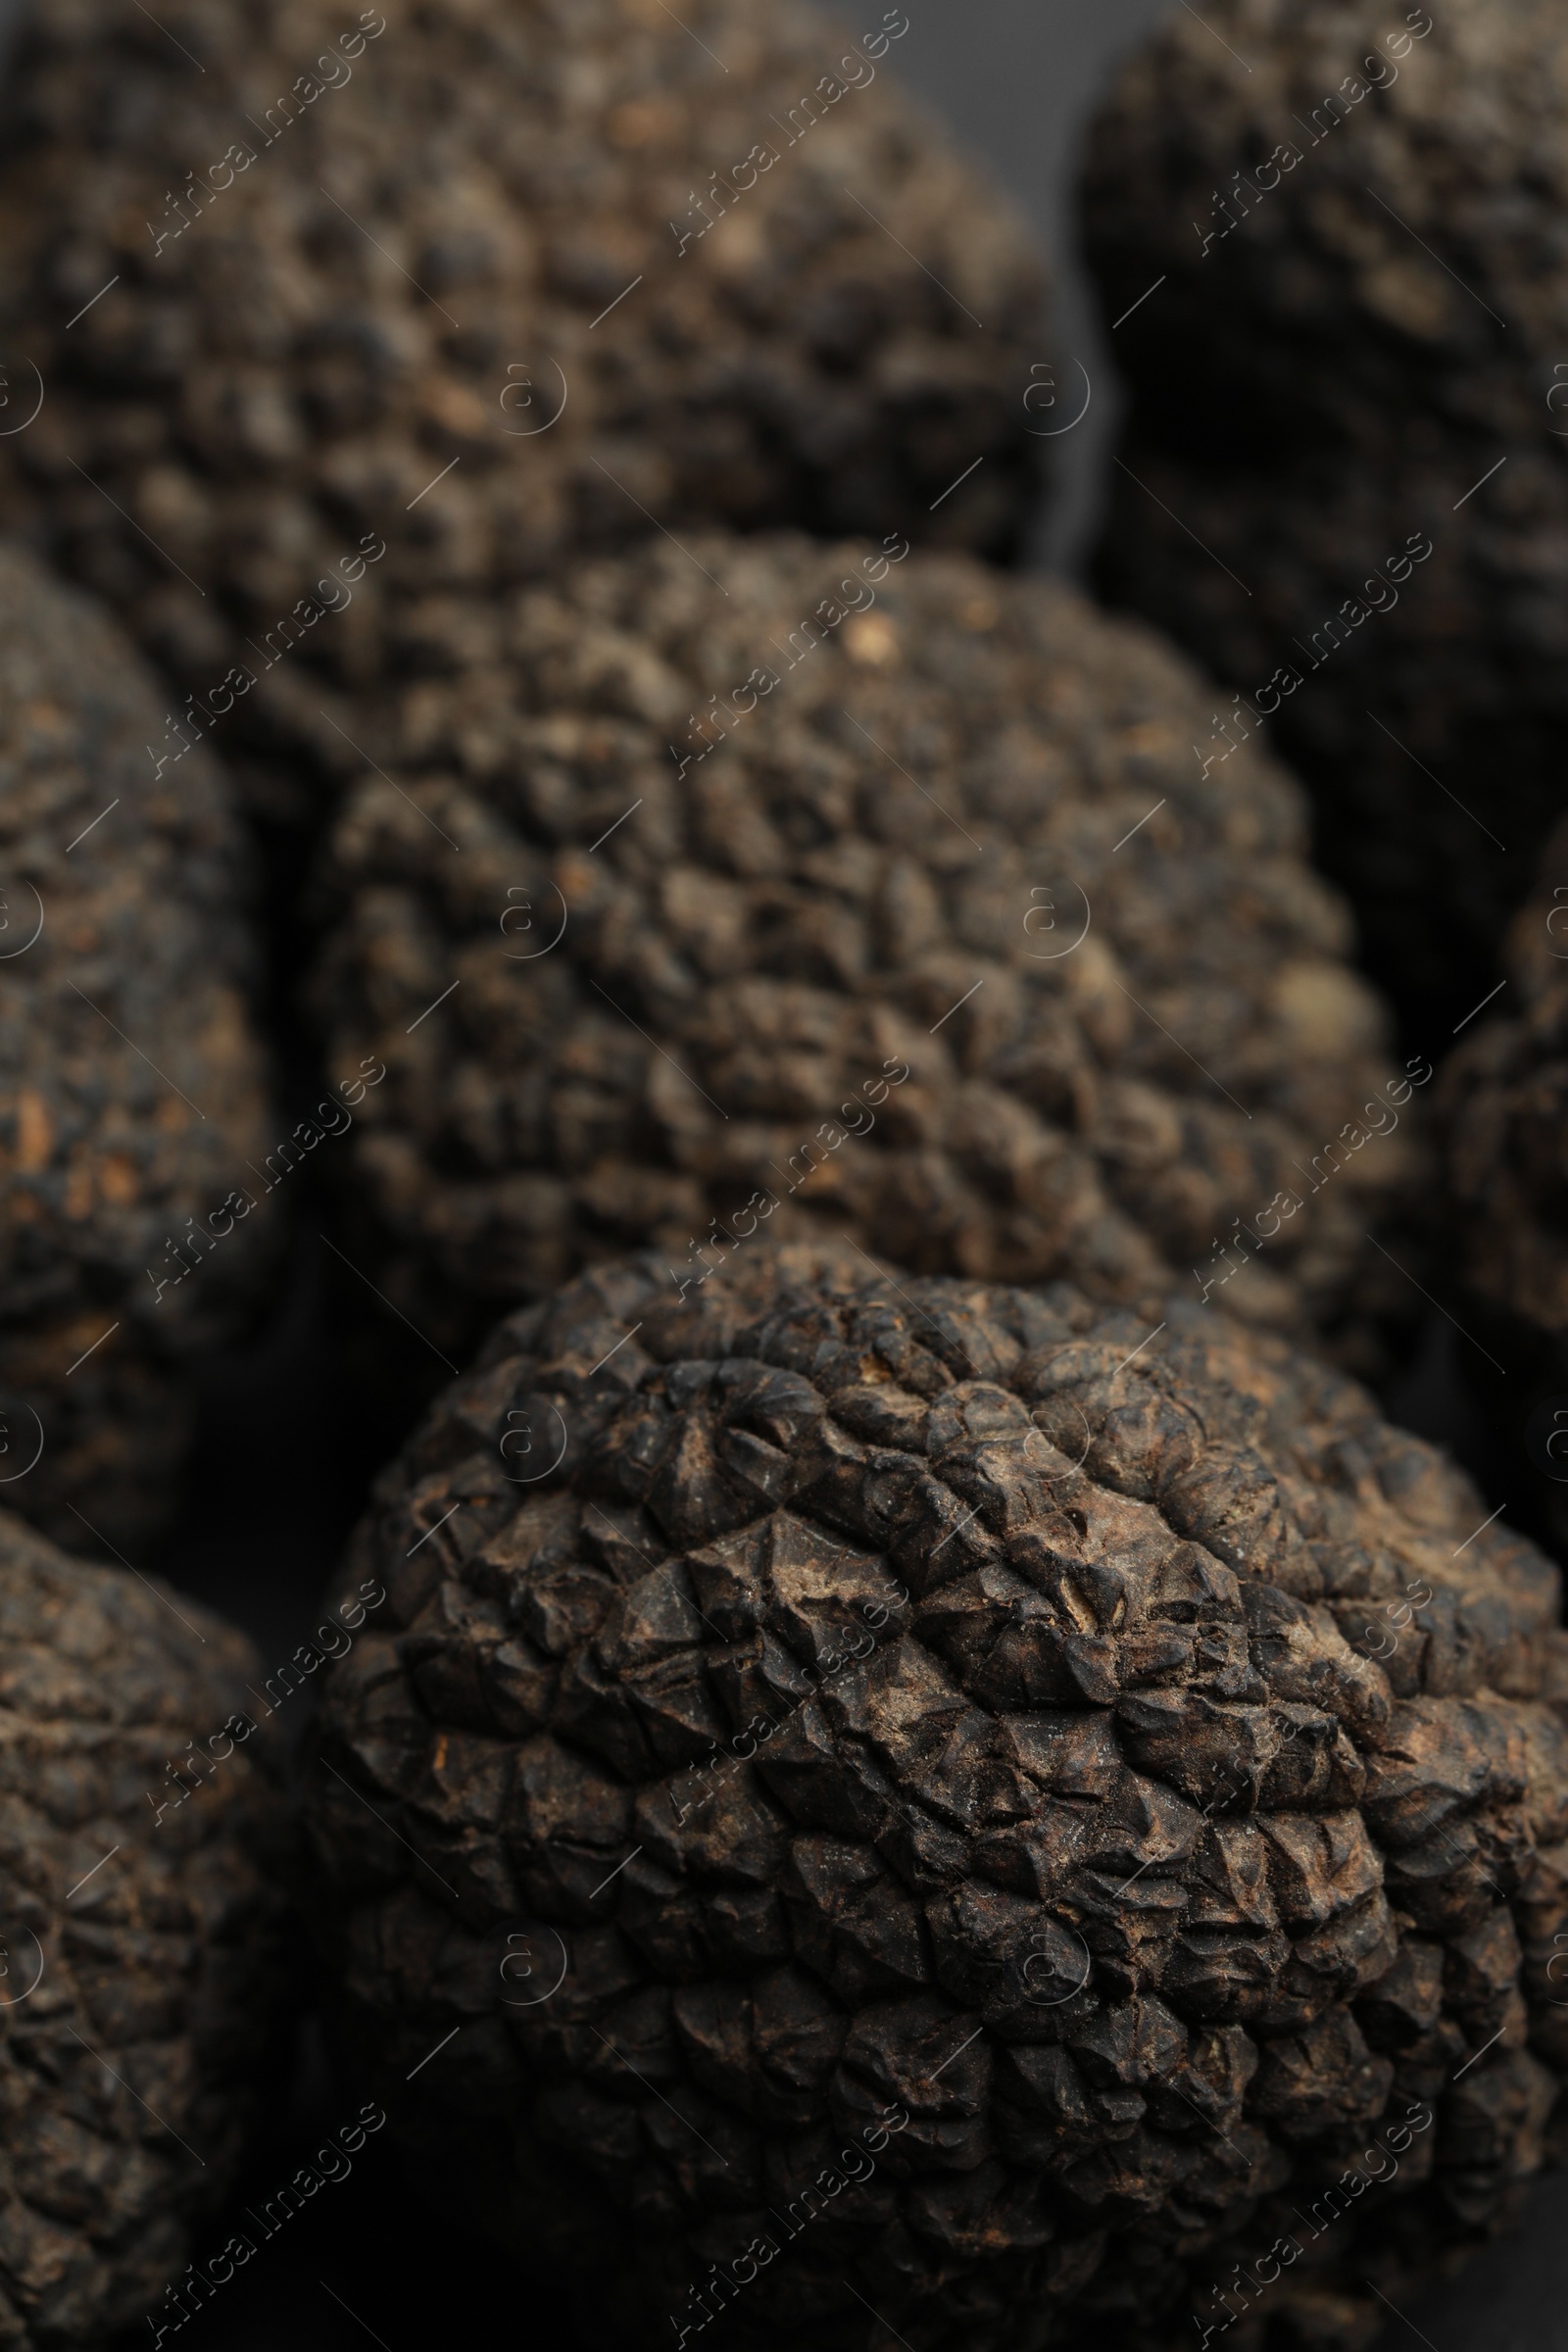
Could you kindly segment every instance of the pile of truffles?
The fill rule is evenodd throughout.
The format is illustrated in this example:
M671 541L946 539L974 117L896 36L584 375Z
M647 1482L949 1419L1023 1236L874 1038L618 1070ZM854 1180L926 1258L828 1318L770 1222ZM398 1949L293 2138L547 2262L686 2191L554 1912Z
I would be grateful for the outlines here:
M1021 229L924 114L889 82L908 18L890 9L858 37L795 0L759 12L745 0L573 0L572 7L426 0L387 17L308 0L172 0L153 18L133 0L71 0L30 20L7 75L0 220L0 333L39 368L49 393L37 422L9 441L0 508L113 604L189 694L183 722L245 750L259 808L296 820L351 759L365 704L460 620L455 592L494 593L550 571L566 552L707 523L916 531L943 543L1005 553L1026 521L1037 442L1023 400L1044 348L1039 266Z
M251 1028L246 990L254 976L236 875L237 838L222 778L199 747L155 777L147 749L164 737L164 708L153 681L108 618L13 545L0 546L0 1499L76 1548L139 1551L172 1516L189 1432L188 1360L240 1329L271 1263L281 1225L260 1169L270 1148L262 1050Z
M1298 791L1246 741L1205 777L1190 753L1212 706L1200 681L1143 630L1105 621L1060 585L1001 579L964 557L911 555L896 534L875 551L778 539L662 543L467 612L464 671L413 687L332 834L326 876L332 925L314 991L332 1067L372 1056L388 1070L336 1161L389 1295L422 1329L454 1346L596 1256L654 1242L679 1285L754 1232L841 1234L914 1270L1034 1281L1068 1272L1097 1297L1134 1303L1181 1284L1256 1321L1324 1334L1369 1358L1375 1315L1416 1295L1365 1235L1408 1188L1426 1062L1396 1076L1377 1001L1348 968L1344 909L1307 868Z
M590 2341L679 2339L722 2313L727 2343L938 2348L1189 2340L1240 2265L1296 2342L1368 2342L1385 2295L1507 2216L1544 2156L1568 2044L1552 1965L1568 1915L1568 1747L1551 1697L1564 1687L1556 1572L1494 1523L1469 1484L1343 1377L1215 1314L1172 1302L1157 1331L1076 1291L868 1276L852 1251L758 1244L683 1306L649 1257L609 1265L503 1324L379 1482L345 1573L385 1583L389 1611L329 1677L306 1802L350 2050L401 2089L400 2130L433 2191L519 2251L544 2245L570 2275Z
M0 2108L6 2142L0 2180L0 2337L15 2352L99 2345L120 2328L135 2327L188 2258L195 2225L232 2185L267 2077L276 2072L278 2008L293 1971L285 1894L292 1857L280 1746L249 1686L262 1672L248 1642L196 1604L131 1575L66 1556L12 1516L0 1511Z
M1220 0L1200 15L1176 9L1122 65L1093 131L1082 197L1086 242L1132 399L1098 576L1105 592L1167 628L1262 714L1314 792L1320 862L1352 896L1374 974L1425 1035L1444 1036L1493 984L1497 948L1527 866L1559 814L1558 753L1568 718L1568 281L1560 228L1568 188L1568 25L1547 0L1396 9L1369 0Z

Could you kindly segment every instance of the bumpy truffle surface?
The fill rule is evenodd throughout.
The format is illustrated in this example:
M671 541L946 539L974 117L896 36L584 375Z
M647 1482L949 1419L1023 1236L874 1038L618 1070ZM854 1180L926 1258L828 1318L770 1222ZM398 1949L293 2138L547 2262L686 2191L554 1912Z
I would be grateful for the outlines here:
M193 2226L233 2180L289 1973L285 1895L288 1831L279 1753L265 1722L239 1744L223 1733L260 1671L246 1641L204 1609L122 1571L69 1558L7 1512L0 1512L0 2098L6 2155L0 2177L0 2336L18 2352L100 2344L151 2309L190 2256Z
M340 910L315 990L332 1054L388 1065L341 1160L392 1247L391 1293L422 1327L451 1329L461 1305L537 1296L592 1256L654 1241L678 1285L750 1231L834 1231L921 1270L1034 1282L1066 1269L1118 1302L1162 1296L1176 1280L1264 1322L1338 1331L1404 1284L1364 1236L1408 1180L1416 1088L1392 1076L1378 1003L1347 967L1344 909L1305 867L1299 793L1246 741L1205 775L1192 754L1212 697L1165 649L1052 583L1002 581L965 558L900 554L708 537L597 564L464 620L469 667L409 689L380 764L349 800L331 842L328 878Z
M343 769L361 697L407 673L432 594L497 590L553 569L565 550L711 522L923 532L935 541L1003 552L1026 523L1035 451L1024 398L1042 358L1039 270L1020 228L893 80L907 17L874 11L860 37L796 1L700 0L673 13L653 0L424 0L387 17L308 0L179 0L154 22L130 0L71 0L31 24L6 89L12 125L0 204L6 331L35 358L49 389L39 421L13 441L11 495L66 564L113 601L228 736Z
M1133 397L1099 579L1112 598L1160 622L1266 714L1317 800L1320 861L1351 893L1379 980L1425 1028L1453 1025L1485 993L1520 887L1516 868L1539 851L1558 811L1557 755L1568 713L1568 274L1562 266L1568 34L1547 0L1391 10L1360 0L1225 0L1201 22L1178 9L1123 66L1093 134L1083 197L1087 242Z
M222 778L199 747L177 760L166 748L164 698L106 614L47 577L27 554L0 546L0 1499L76 1546L140 1549L172 1507L189 1421L179 1365L232 1331L260 1284L272 1240L266 1218L222 1213L236 1184L263 1202L265 1188L246 1171L269 1151L262 1054L245 1008L249 962L236 884L234 826Z
M871 1271L844 1250L759 1244L680 1307L647 1257L607 1266L504 1324L381 1479L347 1570L385 1582L395 1619L332 1671L306 1799L354 2046L401 2078L449 2034L415 2083L403 2128L446 2190L520 2249L544 2235L601 2318L646 2341L723 2316L729 2341L930 2346L1100 2341L1112 2322L1187 2341L1234 2261L1275 2261L1262 2307L1323 2344L1368 2340L1376 2299L1500 2217L1541 2157L1568 2042L1550 1964L1563 1925L1568 1746L1544 1690L1560 1677L1556 1572L1500 1525L1435 1450L1390 1427L1352 1382L1218 1314L1172 1302L1157 1329L1058 1284L1039 1293Z

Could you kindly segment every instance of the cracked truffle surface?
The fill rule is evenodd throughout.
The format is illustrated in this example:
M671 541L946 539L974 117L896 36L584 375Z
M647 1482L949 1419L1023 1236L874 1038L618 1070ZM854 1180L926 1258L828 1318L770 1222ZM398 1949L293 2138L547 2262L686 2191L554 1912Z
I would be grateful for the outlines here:
M1133 395L1097 578L1111 598L1156 621L1271 717L1278 744L1314 794L1320 860L1352 897L1376 976L1424 1034L1445 1034L1493 985L1499 943L1519 896L1518 863L1537 855L1559 811L1557 758L1567 712L1568 461L1561 356L1568 351L1568 278L1562 267L1568 52L1561 14L1541 0L1390 11L1361 0L1226 0L1200 24L1179 9L1122 64L1092 134L1082 195L1087 246Z
M0 1498L68 1543L141 1550L172 1514L189 1433L190 1402L181 1368L195 1352L232 1336L255 1301L276 1238L245 1209L220 1240L209 1228L237 1183L262 1194L246 1167L269 1150L264 1055L251 1026L246 990L254 976L237 878L238 842L224 780L200 747L154 773L146 746L165 747L163 696L108 615L51 578L16 544L0 545Z
M325 774L351 773L363 704L426 657L416 610L433 591L495 592L553 570L568 551L710 523L919 531L939 542L1004 553L1022 537L1038 448L1023 401L1044 347L1039 267L1020 226L896 80L900 11L854 36L809 7L703 0L673 14L653 0L421 1L387 18L303 0L180 0L155 24L129 0L70 0L29 24L7 79L8 160L0 190L6 333L35 356L49 390L39 421L13 441L9 499L64 564L110 599L226 734L268 760L253 780L273 814L307 816Z
M1047 581L1007 582L963 557L897 553L710 537L593 565L463 619L468 666L454 680L412 685L328 845L329 935L313 993L334 1066L372 1054L388 1068L338 1162L354 1179L349 1211L372 1220L391 1297L424 1329L462 1339L468 1317L546 1290L590 1258L653 1241L680 1282L749 1230L841 1233L914 1269L1032 1282L1065 1272L1120 1303L1162 1297L1177 1281L1250 1317L1367 1350L1369 1325L1407 1286L1365 1237L1410 1185L1422 1077L1394 1079L1380 1004L1348 967L1344 907L1308 869L1299 791L1247 740L1204 775L1191 754L1212 692L1150 636Z
M1498 2222L1541 2160L1568 2043L1550 1967L1564 1920L1567 1810L1556 1572L1485 1513L1470 1484L1342 1376L1216 1314L1174 1303L1156 1331L1061 1284L1034 1293L941 1278L876 1278L843 1249L759 1244L678 1307L648 1257L608 1265L504 1323L380 1480L345 1571L384 1581L393 1617L329 1675L306 1807L355 2056L401 2078L434 2047L401 2126L434 2182L518 2251L541 2244L573 2273L589 2325L651 2341L722 2309L734 2342L873 2344L862 2305L917 2347L1187 2337L1224 2269L1295 2234L1271 2308L1319 2344L1369 2341L1377 2301Z
M6 2154L0 2173L0 2339L18 2352L94 2345L140 2322L192 2253L195 2226L233 2182L275 2038L276 2019L291 1972L284 1888L290 1849L280 1747L267 1727L220 1745L260 1668L248 1641L203 1608L126 1573L67 1556L8 1512L0 1512L0 2096ZM200 1741L206 1778L186 1751Z

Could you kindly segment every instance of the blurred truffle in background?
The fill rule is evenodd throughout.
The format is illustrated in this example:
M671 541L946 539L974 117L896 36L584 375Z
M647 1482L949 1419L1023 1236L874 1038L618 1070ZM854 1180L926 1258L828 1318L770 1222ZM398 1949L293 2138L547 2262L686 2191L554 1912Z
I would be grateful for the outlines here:
M148 669L110 618L77 591L53 582L24 549L0 545L0 1499L76 1548L141 1550L174 1516L190 1424L189 1361L198 1351L238 1334L256 1309L282 1232L265 1165L271 1147L264 1053L252 1028L247 992L257 976L242 905L238 835L224 780L206 751L180 732Z
M913 1270L1037 1281L1067 1272L1102 1299L1155 1304L1176 1281L1200 1298L1375 1363L1377 1319L1418 1299L1366 1232L1409 1203L1426 1064L1396 1072L1379 1002L1349 968L1345 907L1306 865L1302 796L1186 665L1143 628L1106 620L1063 586L1005 578L965 557L783 538L700 537L564 570L560 582L465 609L462 670L408 687L373 773L349 796L324 859L329 934L312 989L332 1066L386 1065L334 1167L350 1216L370 1219L388 1293L423 1331L460 1346L503 1304L541 1294L592 1258L653 1241L687 1283L749 1232L840 1234ZM1217 745L1205 772L1191 753L1195 735Z
M1097 578L1105 595L1159 623L1249 700L1314 795L1318 862L1351 895L1369 969L1431 1050L1494 983L1500 937L1561 803L1558 770L1568 711L1568 271L1561 231L1568 187L1568 22L1544 0L1391 10L1376 0L1219 0L1201 16L1176 10L1120 68L1094 126L1081 194L1086 241L1131 399Z
M426 0L389 21L301 0L174 0L153 20L130 0L71 0L29 19L7 80L0 222L0 326L40 368L49 394L37 423L11 442L0 509L122 611L143 644L248 755L248 788L262 812L299 822L352 758L362 702L418 667L462 665L466 594L493 595L553 568L564 552L710 522L908 533L1004 555L1031 520L1037 443L1023 402L1044 352L1041 269L1022 227L891 74L907 18L891 9L858 39L808 6L697 0L678 17L652 0L512 1Z

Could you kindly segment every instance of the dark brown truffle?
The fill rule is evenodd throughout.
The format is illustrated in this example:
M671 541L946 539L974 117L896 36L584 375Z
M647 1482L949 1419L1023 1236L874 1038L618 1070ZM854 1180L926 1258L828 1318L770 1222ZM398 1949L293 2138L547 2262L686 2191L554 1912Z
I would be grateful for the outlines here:
M141 2319L189 2258L194 2224L228 2188L242 2153L291 1971L284 1886L289 1854L280 1749L246 1690L261 1672L246 1641L197 1604L124 1572L67 1557L6 1511L0 1518L0 2079L6 2158L0 2176L0 2331L17 2352L99 2344Z
M1144 630L1108 623L1063 587L1003 580L966 559L708 538L596 564L464 619L469 665L456 679L411 686L376 773L353 793L332 837L328 875L340 911L315 990L335 1067L371 1054L388 1068L339 1161L392 1250L388 1291L422 1329L463 1341L462 1312L539 1295L592 1256L654 1241L679 1283L750 1231L842 1233L917 1269L1034 1282L1069 1268L1095 1295L1124 1302L1161 1297L1176 1279L1256 1320L1360 1342L1375 1311L1407 1285L1365 1235L1409 1182L1416 1092L1391 1077L1380 1006L1348 967L1344 910L1307 869L1298 790L1248 743L1203 775L1191 745L1208 727L1212 695Z
M16 458L8 495L69 567L113 601L229 740L287 756L268 778L279 800L306 792L298 760L350 773L361 697L431 661L445 595L499 590L553 570L565 551L709 522L917 532L938 542L1004 551L1027 522L1036 442L1023 398L1043 358L1039 269L1020 229L926 115L891 85L907 17L878 10L860 38L795 1L701 0L673 12L654 0L423 1L386 18L311 0L175 0L153 19L130 0L67 0L30 23L7 83L7 163L0 189L4 334L41 368L48 394L38 422L1 447Z
M1314 794L1319 859L1352 898L1374 974L1434 1045L1486 994L1521 877L1559 812L1558 753L1568 715L1568 276L1562 266L1568 32L1549 0L1393 9L1361 0L1221 0L1215 9L1174 11L1123 65L1092 135L1083 194L1086 240L1132 400L1098 580L1110 597L1165 626L1262 712Z
M236 884L234 825L221 776L199 747L177 760L165 751L164 698L108 618L12 545L0 547L0 1498L75 1546L140 1548L173 1509L190 1412L180 1370L194 1352L232 1334L256 1295L280 1228L248 1165L270 1150L262 1054L249 1024L245 989L253 976ZM264 1208L254 1221L223 1206L239 1185Z
M1568 2045L1553 1966L1568 1933L1568 1743L1544 1690L1561 1676L1557 1576L1430 1446L1390 1427L1350 1381L1215 1313L1173 1301L1156 1329L1055 1284L1042 1294L875 1271L844 1250L756 1244L681 1307L651 1258L609 1265L505 1323L380 1480L346 1574L384 1582L391 1612L328 1680L306 1801L355 2060L410 2083L401 2126L430 2186L523 2255L543 2247L571 2270L591 2339L677 2343L721 2317L715 2345L973 2347L1192 2339L1242 2263L1270 2315L1320 2346L1366 2342L1377 2302L1503 2219L1541 2157Z

